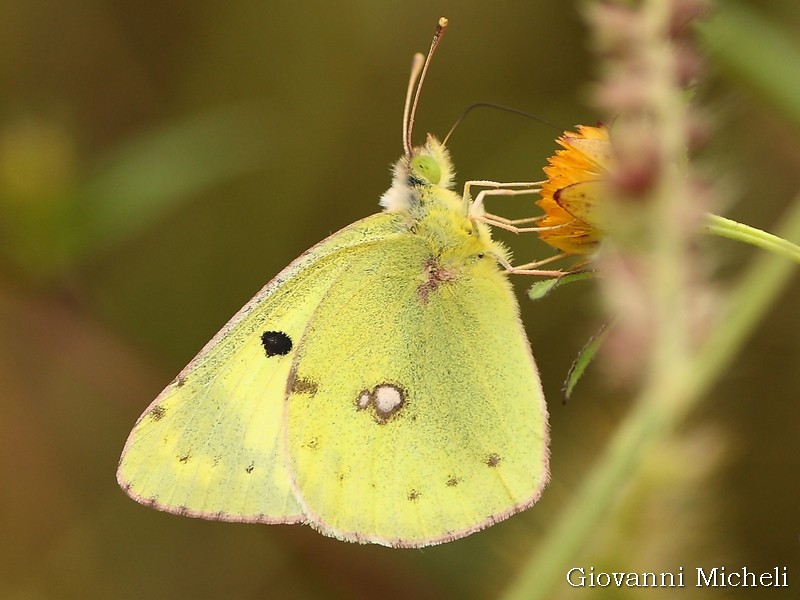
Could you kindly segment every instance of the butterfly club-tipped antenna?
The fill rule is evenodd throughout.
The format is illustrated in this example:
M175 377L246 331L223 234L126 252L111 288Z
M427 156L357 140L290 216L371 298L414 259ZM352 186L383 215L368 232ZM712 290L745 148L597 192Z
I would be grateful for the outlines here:
M423 83L432 57L448 25L448 21L445 17L441 17L438 22L427 57L419 53L415 54L405 102L403 120L403 142L405 154L409 159L412 155L412 144L411 140L416 111ZM413 87L416 82L416 88Z

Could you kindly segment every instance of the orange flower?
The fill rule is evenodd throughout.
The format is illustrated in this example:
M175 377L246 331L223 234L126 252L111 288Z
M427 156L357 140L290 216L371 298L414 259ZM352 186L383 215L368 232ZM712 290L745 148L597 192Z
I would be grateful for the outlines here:
M548 159L548 165L544 169L547 179L540 191L541 199L535 203L546 213L537 224L538 234L544 242L570 255L585 255L593 253L603 235L596 216L597 198L602 192L603 181L607 175L611 149L608 130L605 126L594 127L579 125L576 132L566 132L556 141L564 148Z

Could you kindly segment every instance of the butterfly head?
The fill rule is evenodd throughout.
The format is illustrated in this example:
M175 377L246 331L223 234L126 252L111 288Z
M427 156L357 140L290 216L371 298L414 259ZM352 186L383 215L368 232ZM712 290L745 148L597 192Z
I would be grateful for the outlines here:
M414 148L411 157L403 157L400 162L407 161L408 167L409 184L437 186L446 189L450 189L453 183L453 167L447 148L433 136L429 134L424 145Z
M452 197L457 200L457 195L450 190L453 184L454 173L449 154L445 146L432 135L428 135L425 145L414 147L410 155L404 155L396 163L393 170L393 179L391 188L385 192L380 201L381 206L389 212L415 211L434 198L442 199Z

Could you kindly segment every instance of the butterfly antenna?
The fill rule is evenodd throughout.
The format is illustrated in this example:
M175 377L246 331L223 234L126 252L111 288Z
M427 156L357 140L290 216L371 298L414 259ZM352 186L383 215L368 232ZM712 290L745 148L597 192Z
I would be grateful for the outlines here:
M428 54L422 63L422 54L415 54L412 66L412 71L406 98L403 122L403 143L406 156L411 157L412 153L412 144L411 140L416 110L418 104L422 86L432 57L448 25L448 20L444 17L440 17ZM416 88L412 96L412 90L416 81Z
M456 129L470 112L477 108L492 108L525 117L538 122L554 129L560 132L565 129L537 116L522 110L499 104L487 102L476 102L467 107L459 117L446 135L442 143L446 146L449 139Z
M422 69L425 58L422 53L416 53L413 58L411 73L405 101L403 119L403 143L406 156L410 157L412 148L410 139L411 133L409 126L409 118L414 87L417 80Z

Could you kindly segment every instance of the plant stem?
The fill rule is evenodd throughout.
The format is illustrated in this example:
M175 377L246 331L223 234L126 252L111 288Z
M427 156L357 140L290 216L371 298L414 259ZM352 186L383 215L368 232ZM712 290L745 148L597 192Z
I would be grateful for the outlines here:
M709 214L705 227L707 231L713 234L756 246L794 261L800 263L800 246L792 243L783 238L758 229L717 215Z

